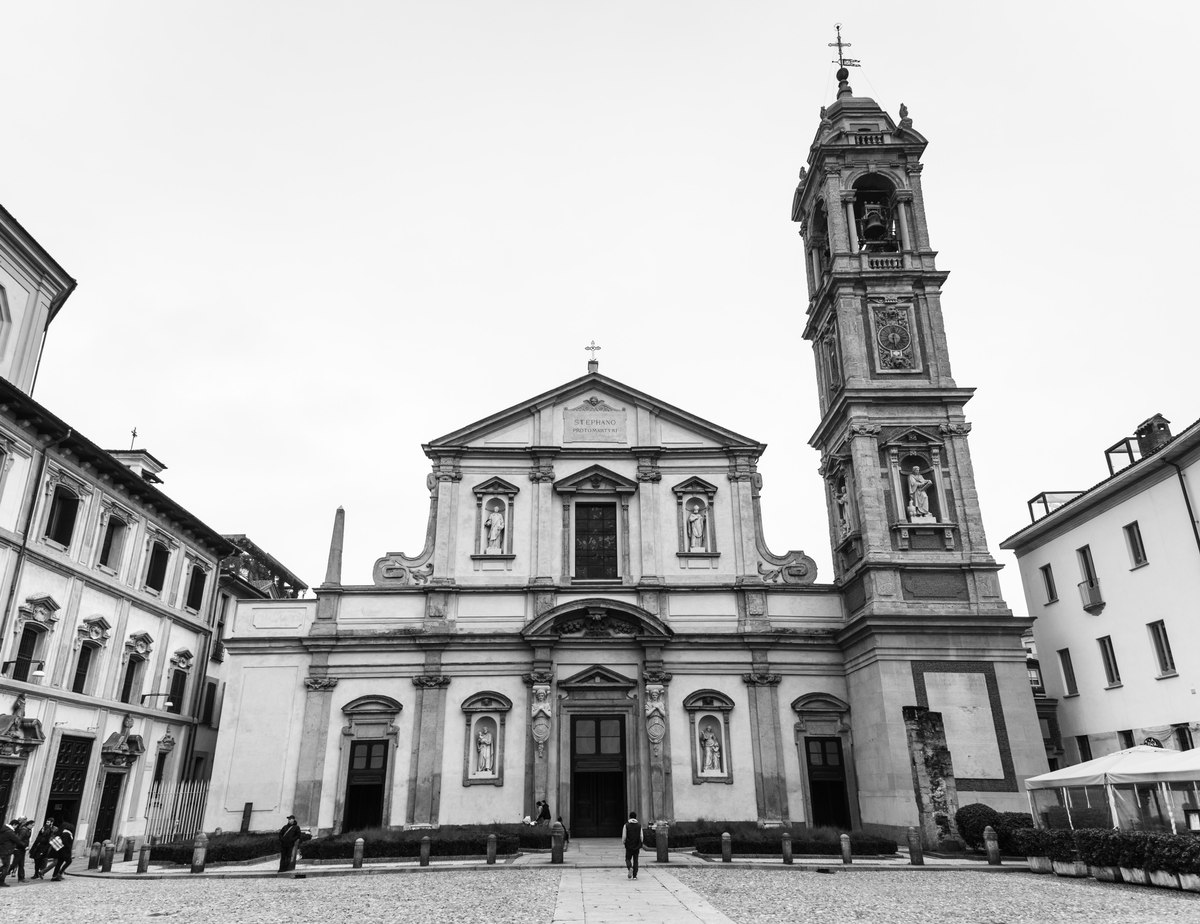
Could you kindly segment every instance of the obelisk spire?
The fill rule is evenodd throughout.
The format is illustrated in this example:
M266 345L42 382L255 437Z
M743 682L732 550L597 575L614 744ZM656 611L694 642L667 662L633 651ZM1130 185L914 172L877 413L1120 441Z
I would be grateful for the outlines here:
M342 561L344 538L344 528L345 512L343 507L339 506L335 514L324 585L341 585Z

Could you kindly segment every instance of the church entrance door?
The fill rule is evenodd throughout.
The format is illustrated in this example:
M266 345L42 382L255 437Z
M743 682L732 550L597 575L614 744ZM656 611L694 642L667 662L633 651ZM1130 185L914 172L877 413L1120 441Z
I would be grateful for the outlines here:
M105 775L95 829L92 836L93 840L102 842L112 838L115 819L125 774L109 772Z
M626 816L626 781L625 718L620 715L587 715L571 717L571 829L573 837L612 837L618 834Z
M382 823L387 753L387 742L378 740L353 741L351 747L347 780L345 808L342 831L350 831L380 827Z
M847 794L846 775L841 742L839 738L820 738L808 737L805 742L812 807L812 824L816 827L828 826L848 830L852 827Z
M10 817L9 812L9 804L13 788L16 768L10 765L0 765L0 819L6 819Z

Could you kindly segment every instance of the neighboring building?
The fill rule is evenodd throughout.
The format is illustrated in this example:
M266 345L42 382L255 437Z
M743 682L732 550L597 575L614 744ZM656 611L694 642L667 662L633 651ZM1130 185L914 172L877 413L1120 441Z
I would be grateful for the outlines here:
M1000 544L1016 553L1029 611L1038 615L1033 629L1047 695L1056 699L1065 765L1151 741L1168 748L1191 749L1200 728L1200 703L1195 692L1200 678L1200 623L1192 616L1200 591L1200 538L1196 486L1200 473L1200 421L1172 439L1168 420L1157 414L1138 426L1135 437L1123 439L1105 451L1110 476L1086 491L1044 492L1029 502L1032 523Z
M919 822L933 842L952 832L954 797L1020 811L1027 806L1022 780L1047 768L1019 636L1028 625L1005 607L982 527L962 408L973 393L951 379L939 297L946 274L935 267L919 183L924 142L903 110L898 125L872 100L853 96L842 71L837 101L824 111L793 208L806 242L810 297L805 335L817 353L821 420L811 443L821 451L834 556L834 583L817 584L813 561L801 552L774 555L763 543L757 463L765 445L602 375L593 361L587 374L426 444L430 509L424 549L415 555L388 554L376 562L371 586L341 585L343 513L336 516L327 575L314 600L242 601L226 634L228 688L205 827L237 828L249 802L253 829L276 828L290 811L319 831L518 820L545 797L576 836L613 835L629 808L653 820L735 819L863 827L897 833ZM804 488L799 474L783 484L778 503Z

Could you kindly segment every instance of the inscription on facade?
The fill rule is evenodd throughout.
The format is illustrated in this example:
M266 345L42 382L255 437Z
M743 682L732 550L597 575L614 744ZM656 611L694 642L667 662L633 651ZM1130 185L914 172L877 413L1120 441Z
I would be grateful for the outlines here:
M599 398L593 397L587 399L577 407L564 409L564 425L563 438L564 442L610 442L623 443L627 442L626 420L626 410L622 408L614 408Z

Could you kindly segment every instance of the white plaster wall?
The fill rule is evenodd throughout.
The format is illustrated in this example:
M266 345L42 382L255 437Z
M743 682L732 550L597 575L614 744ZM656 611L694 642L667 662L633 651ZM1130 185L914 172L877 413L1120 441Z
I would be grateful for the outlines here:
M4 289L11 319L11 323L3 338L4 342L0 354L0 375L23 388L27 388L27 383L20 381L16 374L23 351L19 337L33 298L33 291L9 271L4 265L0 262L0 286Z
M226 623L226 639L253 637L273 637L288 638L307 634L315 617L316 600L247 600L238 602Z
M28 481L31 476L32 461L30 457L19 452L12 452L8 454L9 467L4 480L4 489L0 497L0 527L16 533L25 525L20 516L21 509L28 491Z

